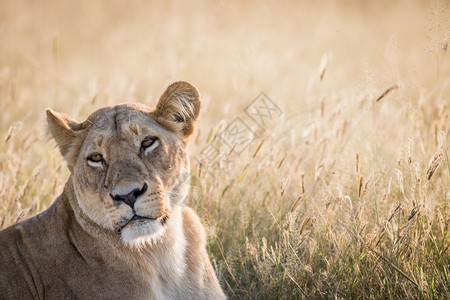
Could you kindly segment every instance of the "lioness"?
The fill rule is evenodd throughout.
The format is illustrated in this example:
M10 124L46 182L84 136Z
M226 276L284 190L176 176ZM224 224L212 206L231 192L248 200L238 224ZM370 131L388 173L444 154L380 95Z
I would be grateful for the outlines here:
M170 85L160 98L155 110L141 104L126 104L103 108L90 115L87 120L81 123L64 114L47 109L48 132L55 141L68 166L71 174L62 193L46 211L0 232L0 298L5 299L219 299L225 298L208 257L205 247L205 232L198 217L193 210L181 206L183 199L188 194L189 176L189 160L186 153L187 144L200 111L201 103L197 88L186 82L177 82Z

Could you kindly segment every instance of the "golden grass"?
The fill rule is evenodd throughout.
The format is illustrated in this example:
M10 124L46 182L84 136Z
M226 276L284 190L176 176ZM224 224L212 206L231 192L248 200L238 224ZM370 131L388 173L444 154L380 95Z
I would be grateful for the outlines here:
M450 130L449 10L439 2L433 4L423 1L332 2L328 1L298 3L293 1L227 2L204 1L182 2L106 1L3 1L0 5L0 107L0 229L45 209L61 191L69 174L59 154L44 138L44 109L49 106L81 119L99 107L129 101L153 104L169 82L186 79L199 87L204 103L201 119L191 144L193 171L191 197L188 204L197 210L207 225L209 236L209 250L221 283L229 297L241 299L364 298L448 298L450 294L449 267L450 182L448 150ZM284 112L264 129L258 129L244 110L260 92L267 94ZM218 138L236 116L255 129L255 137L239 156ZM205 151L211 144L220 149L220 158L211 163L205 158Z

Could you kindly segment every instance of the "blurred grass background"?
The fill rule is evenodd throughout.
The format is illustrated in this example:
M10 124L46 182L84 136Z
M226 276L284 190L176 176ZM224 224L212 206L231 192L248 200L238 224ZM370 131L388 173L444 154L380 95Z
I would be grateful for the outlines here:
M0 1L0 229L45 209L61 192L69 174L60 156L44 136L46 107L65 112L81 120L100 107L125 102L140 102L153 105L168 84L177 80L187 80L199 88L203 102L202 115L190 146L194 187L188 205L197 210L207 226L209 237L209 251L222 285L229 297L239 299L349 299L414 298L447 299L450 294L449 176L448 143L450 133L449 98L450 68L448 46L450 35L450 9L444 1L108 1ZM202 152L235 117L246 118L245 109L260 92L265 92L283 111L282 117L261 132L242 154L229 164L207 165ZM219 147L224 156L230 153L225 147Z

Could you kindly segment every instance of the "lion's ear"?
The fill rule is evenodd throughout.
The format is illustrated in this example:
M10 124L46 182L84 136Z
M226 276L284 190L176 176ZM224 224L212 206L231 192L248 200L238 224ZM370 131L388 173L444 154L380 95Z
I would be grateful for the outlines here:
M49 109L46 110L47 118L47 132L49 136L55 140L58 147L61 153L66 159L70 165L68 157L71 148L74 144L76 139L83 128L83 124L75 120L69 116L63 113L59 113Z
M199 92L191 83L180 81L171 84L161 96L158 102L156 109L153 113L159 123L164 126L180 134L183 138L187 139L193 132L195 123L200 113L201 103Z

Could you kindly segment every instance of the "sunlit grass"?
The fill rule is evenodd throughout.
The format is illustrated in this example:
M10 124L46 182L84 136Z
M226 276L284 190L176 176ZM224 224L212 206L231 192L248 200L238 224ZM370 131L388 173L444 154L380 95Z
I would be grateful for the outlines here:
M63 4L59 2L32 3L16 1L0 3L0 33L2 41L0 53L0 229L44 210L61 192L69 174L58 152L45 138L44 109L49 106L81 120L97 108L122 102L141 102L153 105L168 83L177 80L187 80L197 86L202 94L203 108L196 132L190 144L192 171L192 192L187 204L199 213L209 233L209 252L222 286L231 299L374 298L410 299L414 298L447 299L450 294L450 233L450 166L448 152L450 129L450 65L448 61L449 13L443 5L409 1L374 3L345 1L341 3L247 2L186 2L159 3L131 2L125 7L118 1L83 1ZM283 111L264 128L258 128L244 111L262 91ZM253 139L238 156L219 137L237 116L255 131ZM204 151L211 145L218 146L220 158L209 162Z

